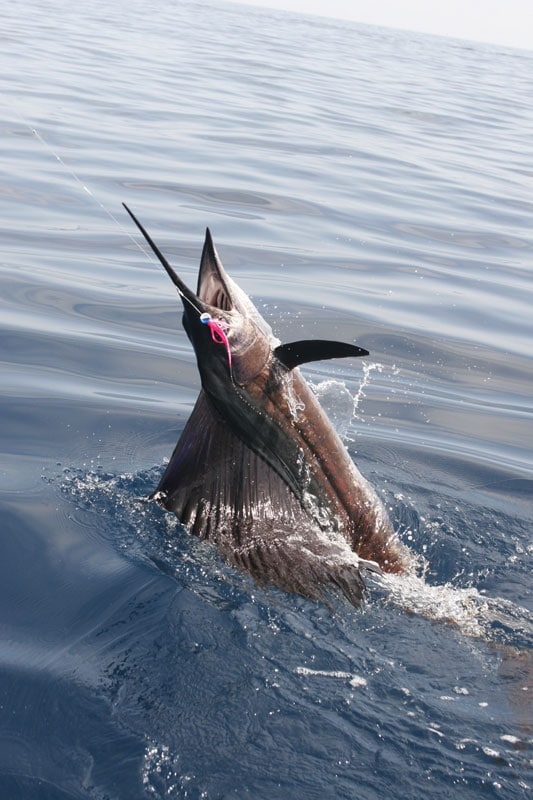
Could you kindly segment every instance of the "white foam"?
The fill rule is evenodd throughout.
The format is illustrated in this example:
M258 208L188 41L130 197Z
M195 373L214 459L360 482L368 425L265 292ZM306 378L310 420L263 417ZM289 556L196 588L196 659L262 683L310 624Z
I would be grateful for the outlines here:
M437 585L428 584L422 576L414 573L397 575L383 574L373 577L373 581L386 590L388 601L411 613L420 615L433 620L455 624L466 635L477 638L492 639L496 637L491 628L495 625L502 625L509 631L522 634L530 638L533 634L533 614L526 609L500 598L490 598L482 594L474 587L461 588L448 583Z
M347 680L353 688L366 687L367 683L366 679L358 675L344 671L326 670L319 670L301 666L302 667L296 667L294 671L297 674L308 676L314 676L332 678Z

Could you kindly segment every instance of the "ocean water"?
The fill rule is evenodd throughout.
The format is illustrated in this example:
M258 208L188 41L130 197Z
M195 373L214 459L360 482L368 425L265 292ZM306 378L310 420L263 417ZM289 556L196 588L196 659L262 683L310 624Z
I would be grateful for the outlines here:
M321 799L526 798L533 785L531 538L533 484L531 376L533 113L533 53L226 4L162 0L152 7L136 0L3 2L1 16L0 95L1 444L0 455L0 796L25 800L180 798ZM360 611L338 598L333 610L274 589L260 589L144 498L154 488L195 400L199 383L193 352L180 323L180 303L167 277L144 248L120 204L124 200L139 215L184 279L194 287L205 226L209 225L224 264L283 340L320 336L358 342L372 353L368 359L311 364L305 370L358 466L382 494L400 535L420 561L418 577L373 581Z

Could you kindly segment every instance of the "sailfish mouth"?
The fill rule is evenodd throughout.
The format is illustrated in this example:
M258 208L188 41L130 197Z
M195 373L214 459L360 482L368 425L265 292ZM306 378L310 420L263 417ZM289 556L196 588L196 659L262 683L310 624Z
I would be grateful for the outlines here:
M197 291L198 297L206 304L221 311L230 312L234 307L228 278L217 253L209 228L207 228L200 266Z
M202 253L198 282L197 293L192 292L177 274L169 262L144 227L125 203L122 204L138 228L176 287L184 303L185 312L190 312L192 307L200 314L216 310L229 312L234 306L229 287L229 279L221 263L215 248L210 231L206 228L206 236Z

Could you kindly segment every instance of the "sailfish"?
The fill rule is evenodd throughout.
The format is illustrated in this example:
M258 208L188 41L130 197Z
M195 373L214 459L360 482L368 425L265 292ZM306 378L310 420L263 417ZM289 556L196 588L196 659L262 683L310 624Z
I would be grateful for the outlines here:
M225 561L250 574L260 586L271 584L292 593L327 602L329 593L340 590L352 604L358 607L365 594L364 571L402 572L408 565L408 551L395 534L379 496L357 468L298 367L304 363L322 359L367 356L368 351L353 344L324 340L305 340L281 344L244 291L226 274L207 228L201 259L196 294L188 288L130 209L124 206L175 285L183 305L183 325L195 351L202 389L152 498L176 515L185 528L202 539L212 541Z

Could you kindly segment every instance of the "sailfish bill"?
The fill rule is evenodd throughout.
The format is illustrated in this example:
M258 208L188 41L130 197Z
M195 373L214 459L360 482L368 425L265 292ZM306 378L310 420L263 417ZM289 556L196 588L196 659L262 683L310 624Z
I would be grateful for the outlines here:
M323 359L366 356L369 351L352 344L322 340L280 344L245 292L226 274L207 229L195 294L186 286L133 213L125 207L175 285L183 303L183 324L195 351L203 388L153 497L182 522L195 535L214 542L225 561L249 573L261 585L271 584L313 599L325 599L326 591L337 588L356 606L364 595L363 569L400 573L408 567L408 552L395 535L380 499L355 465L298 368L303 363Z

